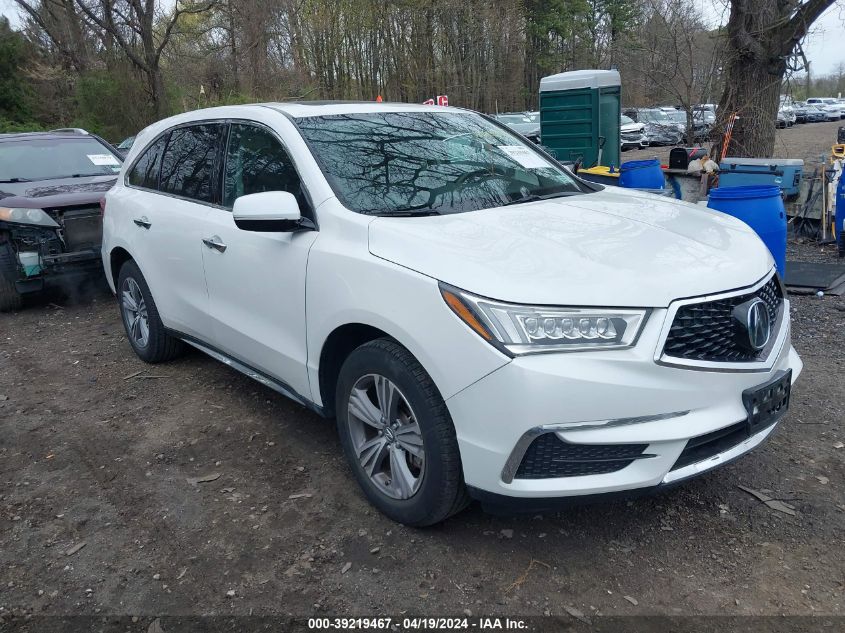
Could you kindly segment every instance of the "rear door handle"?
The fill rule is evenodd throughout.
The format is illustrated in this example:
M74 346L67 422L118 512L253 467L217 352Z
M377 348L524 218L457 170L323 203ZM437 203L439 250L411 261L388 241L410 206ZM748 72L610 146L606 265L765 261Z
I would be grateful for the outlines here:
M138 226L147 229L151 228L151 224L145 215L139 219L134 219L133 222Z
M220 237L215 235L209 238L203 238L202 241L207 247L214 249L222 253L226 251L227 245L223 243Z

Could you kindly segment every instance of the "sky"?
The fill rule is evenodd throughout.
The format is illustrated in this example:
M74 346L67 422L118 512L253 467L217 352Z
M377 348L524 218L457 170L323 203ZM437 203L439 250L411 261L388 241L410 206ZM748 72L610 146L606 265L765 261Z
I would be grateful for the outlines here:
M840 1L829 9L816 23L805 43L804 48L811 65L811 72L815 75L822 75L834 72L840 63L845 63L845 48L841 45L845 38L845 0ZM724 22L727 18L726 0L696 0L703 15L713 25ZM8 17L13 27L20 23L16 6L12 0L0 0L0 14Z
M812 75L826 75L834 72L841 63L845 65L845 48L842 44L845 39L845 0L840 0L828 9L814 24L809 35L803 43L804 51L810 63L810 67ZM729 15L728 2L724 0L695 0L704 19L712 26L725 23Z

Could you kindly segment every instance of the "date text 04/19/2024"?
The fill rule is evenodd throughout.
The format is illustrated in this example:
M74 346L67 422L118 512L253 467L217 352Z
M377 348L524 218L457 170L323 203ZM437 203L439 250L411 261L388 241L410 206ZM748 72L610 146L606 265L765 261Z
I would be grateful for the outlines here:
M309 618L307 627L311 630L410 630L435 631L458 630L526 630L528 624L523 620L518 618L482 617L473 618L465 617L452 618L448 617L406 617L402 618L376 617L347 617L345 618Z

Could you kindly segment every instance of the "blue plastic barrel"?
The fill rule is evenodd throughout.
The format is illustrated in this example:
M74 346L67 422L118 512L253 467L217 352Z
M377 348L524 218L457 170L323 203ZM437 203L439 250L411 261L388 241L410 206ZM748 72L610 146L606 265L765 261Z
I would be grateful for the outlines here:
M707 207L726 213L743 221L756 232L769 249L775 261L779 273L783 278L785 271L787 233L787 222L785 210L779 186L774 185L760 186L720 187L710 191Z
M649 160L629 161L622 164L620 170L619 185L622 187L644 189L664 189L665 185L665 181L659 160L654 159Z

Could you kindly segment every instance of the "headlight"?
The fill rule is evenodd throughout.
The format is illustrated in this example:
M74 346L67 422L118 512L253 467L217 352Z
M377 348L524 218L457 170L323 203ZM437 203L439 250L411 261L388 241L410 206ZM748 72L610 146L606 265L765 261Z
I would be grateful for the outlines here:
M536 306L503 303L480 297L441 283L440 290L445 301L457 316L484 339L510 355L520 355L533 353L628 348L635 344L649 313L646 309L587 308Z
M48 215L42 209L32 208L14 208L0 207L0 220L9 222L54 228L58 228L58 224Z

